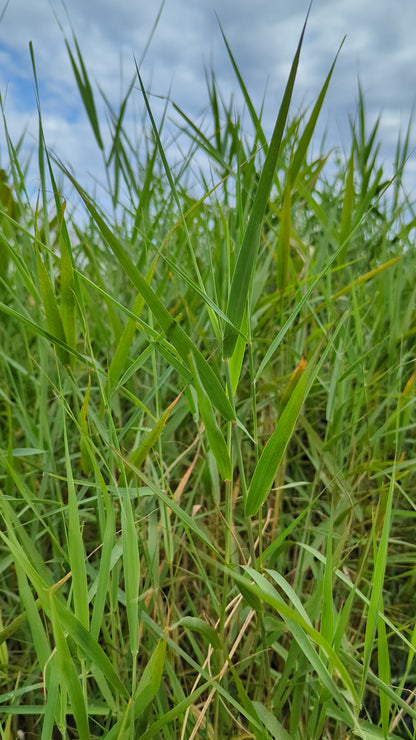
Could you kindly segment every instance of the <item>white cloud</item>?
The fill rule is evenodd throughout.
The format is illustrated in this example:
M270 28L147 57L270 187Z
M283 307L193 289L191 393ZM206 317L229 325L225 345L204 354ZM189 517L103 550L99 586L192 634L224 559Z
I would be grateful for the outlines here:
M194 0L166 0L159 23L141 69L146 88L156 95L166 96L172 88L172 98L193 117L202 111L207 103L204 69L212 64L225 99L236 93L237 84L215 15L216 11L240 70L255 104L260 105L267 85L265 113L266 130L271 130L310 0L238 0L207 0L199 3ZM405 124L415 101L414 76L416 53L413 38L416 16L415 0L378 0L377 8L368 0L315 0L307 26L296 88L295 105L313 103L329 69L343 36L347 37L336 66L324 111L321 132L327 120L332 143L348 133L348 113L353 115L356 107L358 74L365 93L369 115L375 116L383 108L390 119L380 128L387 147L392 145L395 127L388 121L400 115ZM0 28L0 89L3 99L7 90L6 112L10 130L15 138L19 136L26 120L30 120L34 138L36 133L35 101L28 44L32 39L40 85L43 117L49 143L65 161L71 162L79 177L97 166L97 151L73 76L63 36L54 15L58 16L66 35L72 44L71 26L58 0L11 0ZM69 14L92 82L99 84L114 105L135 73L133 54L140 61L160 5L138 0L71 0ZM163 109L164 102L152 96L151 101L157 117ZM140 107L140 91L133 91L134 107ZM104 107L99 94L94 92L101 114Z

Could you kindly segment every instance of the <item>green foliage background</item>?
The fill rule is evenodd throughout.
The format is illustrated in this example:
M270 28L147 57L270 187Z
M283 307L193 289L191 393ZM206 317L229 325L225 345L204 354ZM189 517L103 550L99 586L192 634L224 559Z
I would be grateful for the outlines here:
M4 123L8 163L0 173L0 339L0 613L1 737L80 738L270 738L289 740L411 738L415 737L415 419L415 213L403 189L402 174L409 151L410 130L398 141L394 179L388 182L378 159L377 124L368 131L362 93L346 162L325 151L312 157L311 141L332 73L332 68L313 109L293 119L289 111L302 38L269 142L225 39L253 129L246 134L232 105L222 99L213 74L206 79L211 120L201 128L176 106L190 145L180 162L170 162L164 124L155 121L137 69L144 104L140 152L127 138L123 120L130 96L139 94L132 84L117 111L106 100L111 146L106 146L88 73L76 40L66 42L78 87L106 168L110 208L106 211L49 152L44 141L40 103L38 153L41 194L33 207L26 188L27 168ZM202 153L212 172L200 171L203 198L195 199L187 172ZM68 193L82 200L86 214L82 224L66 208Z

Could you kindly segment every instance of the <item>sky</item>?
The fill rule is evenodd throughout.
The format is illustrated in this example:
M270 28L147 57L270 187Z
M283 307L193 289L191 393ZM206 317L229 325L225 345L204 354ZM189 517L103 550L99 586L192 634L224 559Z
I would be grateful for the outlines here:
M80 99L65 44L65 37L72 43L73 28L90 76L115 107L133 76L137 59L156 119L161 116L167 95L193 119L199 120L207 106L205 71L212 68L225 100L233 94L239 107L238 86L221 34L223 30L252 99L259 108L265 99L263 123L267 135L271 133L310 0L165 0L162 8L158 0L68 0L67 10L60 0L0 0L0 11L4 11L0 24L0 91L10 135L15 143L25 129L25 152L37 145L37 115L29 42L33 43L46 144L70 167L85 186L102 178L101 158ZM358 79L363 89L369 126L381 115L379 137L385 173L390 176L398 134L406 131L416 98L416 45L413 38L416 25L416 2L407 0L314 0L309 16L296 85L293 113L313 104L345 35L320 121L317 138L326 133L326 146L346 151L349 145L349 117L357 115ZM412 154L407 169L406 185L416 199L416 153ZM0 167L6 166L7 158L3 133L0 129ZM141 106L139 86L132 94L132 105ZM37 187L36 167L30 168L31 186ZM129 109L131 126L138 123ZM168 115L175 119L175 112L169 106ZM97 106L102 101L96 87ZM159 9L160 18L152 36ZM413 130L410 144L416 144Z

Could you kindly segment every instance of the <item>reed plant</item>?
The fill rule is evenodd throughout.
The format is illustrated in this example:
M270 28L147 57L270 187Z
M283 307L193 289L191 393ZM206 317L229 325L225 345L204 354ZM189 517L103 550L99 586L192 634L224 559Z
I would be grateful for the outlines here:
M254 106L229 44L224 40L245 107L245 118L222 96L213 73L207 75L208 114L202 124L174 105L175 126L156 120L138 68L119 108L94 90L76 38L65 41L75 77L106 172L106 188L90 193L46 145L40 97L37 159L41 186L35 204L27 187L27 167L3 117L6 164L0 175L0 312L0 607L1 737L151 740L246 738L285 740L414 738L416 733L415 680L416 468L415 443L415 214L401 179L409 152L410 130L398 140L394 178L387 178L378 157L378 123L368 129L361 92L347 158L324 151L312 157L315 128L333 72L333 64L313 108L293 117L291 104L304 28L270 136ZM124 121L132 96L143 100L140 146L133 145ZM106 122L98 114L97 94L107 107ZM36 89L35 53L31 50Z

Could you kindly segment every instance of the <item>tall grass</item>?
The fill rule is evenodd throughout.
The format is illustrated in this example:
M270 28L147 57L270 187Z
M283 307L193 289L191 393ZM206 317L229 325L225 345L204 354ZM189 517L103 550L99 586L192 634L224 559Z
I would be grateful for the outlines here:
M415 738L415 440L415 257L412 241L416 219L401 183L410 135L398 141L395 178L388 183L378 159L377 124L368 131L361 92L347 160L328 170L328 152L311 158L311 143L333 67L312 110L293 119L290 109L303 33L269 140L227 42L227 48L253 129L246 135L231 103L223 100L214 75L206 78L211 122L198 125L176 106L182 138L181 162L169 161L164 124L155 120L139 71L118 110L105 98L109 136L104 136L94 93L77 41L66 41L75 76L107 174L106 210L46 148L39 100L38 160L41 189L35 206L27 193L25 167L3 119L9 166L1 174L0 384L1 556L0 693L1 737L77 738L246 738L286 740ZM142 95L144 144L139 153L131 146L123 120L132 95ZM195 199L189 175L197 160L206 162L198 177L206 195ZM82 221L69 213L67 197L79 196L86 212Z

